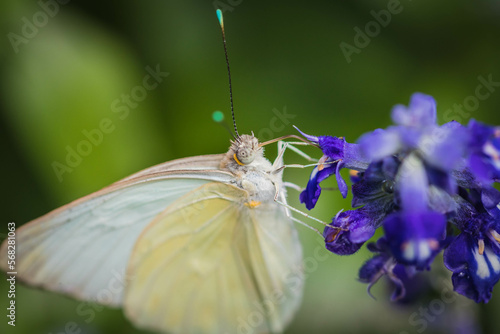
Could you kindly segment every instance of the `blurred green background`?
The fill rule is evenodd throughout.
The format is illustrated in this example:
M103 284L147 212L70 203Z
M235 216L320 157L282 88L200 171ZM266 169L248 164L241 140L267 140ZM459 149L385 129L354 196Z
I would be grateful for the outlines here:
M229 134L210 119L213 110L222 110L229 116L227 77L221 38L214 7L218 4L225 10L225 24L232 72L236 115L240 133L253 131L262 139L296 133L293 123L307 133L343 136L352 141L368 130L389 125L392 105L407 102L416 90L436 97L440 122L456 119L467 124L469 117L500 125L500 87L493 87L488 98L473 104L480 77L500 83L500 2L491 0L475 1L372 1L250 1L246 0L196 1L72 1L54 6L52 1L3 0L0 5L1 40L0 45L0 142L2 153L1 233L5 235L7 222L14 221L18 226L57 207L103 187L140 169L175 158L227 151ZM366 295L366 286L356 281L358 267L371 256L365 249L350 257L338 257L323 250L318 236L298 225L308 267L303 305L286 333L413 333L456 332L471 325L479 332L496 332L500 304L499 287L488 305L474 305L460 296L445 304L440 293L447 290L449 274L438 261L431 275L426 275L432 291L410 304L389 303L390 287L382 281L372 291L377 301ZM102 309L90 323L76 313L77 301L17 284L17 326L6 326L7 318L1 315L0 331L10 333L65 333L67 322L75 322L82 333L140 333L123 316L121 310ZM97 144L84 148L92 152L57 177L53 162L66 165L68 150L77 150L86 133L103 126L108 130ZM323 194L314 215L326 221L350 203L334 191ZM140 89L148 67L170 73L153 90ZM310 170L286 170L284 179L305 186ZM389 6L394 11L385 27L370 22ZM0 280L0 310L7 307L7 282ZM357 48L348 62L339 45L343 42ZM301 208L296 191L289 191L290 203ZM358 30L368 28L372 37L355 39ZM121 102L123 95L133 93L141 101ZM469 104L464 113L453 111L453 104ZM294 116L276 121L276 111ZM291 154L286 156L286 162L302 162ZM267 156L273 160L276 149L269 146ZM319 158L321 152L307 151Z

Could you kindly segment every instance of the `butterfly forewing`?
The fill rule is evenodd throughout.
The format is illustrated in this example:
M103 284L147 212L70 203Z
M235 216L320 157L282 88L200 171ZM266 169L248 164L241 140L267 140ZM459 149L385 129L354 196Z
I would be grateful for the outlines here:
M219 171L220 163L224 156L224 154L214 154L210 155L206 155L189 157L170 161L155 165L133 174L119 181L120 182L124 182L146 176L148 177L154 175L172 171L208 170L207 171L215 170Z
M121 306L125 279L125 269L137 237L153 218L181 196L210 181L230 182L231 174L220 171L205 170L189 171L161 171L156 166L153 173L144 170L141 175L135 175L51 212L21 227L17 232L16 267L19 279L29 284L50 290L65 293L79 299L96 301L111 306ZM7 272L7 244L3 243L0 255L1 268Z

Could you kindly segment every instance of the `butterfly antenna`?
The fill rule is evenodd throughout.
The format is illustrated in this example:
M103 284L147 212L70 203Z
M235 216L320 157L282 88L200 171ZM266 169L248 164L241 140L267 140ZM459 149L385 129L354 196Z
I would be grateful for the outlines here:
M236 137L239 138L240 136L237 129L235 118L233 102L232 88L231 77L230 68L227 49L224 26L222 11L219 9L217 9L217 17L219 21L221 27L223 43L228 74L229 86L230 103L234 129L236 134Z

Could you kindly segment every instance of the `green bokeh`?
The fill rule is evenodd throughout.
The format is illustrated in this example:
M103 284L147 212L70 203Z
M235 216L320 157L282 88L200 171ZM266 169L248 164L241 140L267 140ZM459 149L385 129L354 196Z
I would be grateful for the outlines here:
M225 59L213 1L107 1L72 1L64 5L15 50L9 39L9 33L21 34L25 19L32 22L43 9L35 1L4 0L0 6L0 28L4 37L0 43L1 91L0 109L3 185L0 223L15 221L18 226L72 200L99 189L140 169L168 160L195 155L226 152L229 142L229 133L211 119L213 110L222 110L228 120L230 114ZM253 132L263 140L295 133L294 124L307 133L343 136L352 142L363 133L389 124L391 107L398 103L407 104L411 94L418 91L433 95L437 101L440 122L449 121L451 117L465 123L472 117L489 123L500 124L500 86L476 106L459 114L453 110L453 104L465 104L474 95L482 77L500 81L500 7L497 1L401 1L398 14L391 15L390 21L347 61L339 46L343 42L355 45L356 26L363 31L379 12L395 1L347 1L274 2L222 0L227 6L224 19L232 73L236 117L240 133ZM337 257L326 252L316 234L298 226L308 268L303 305L286 333L415 333L423 327L410 320L421 319L420 308L429 308L438 295L411 305L390 304L386 287L382 282L373 289L376 301L366 294L366 286L356 281L358 267L371 256L365 249L350 257ZM118 310L103 309L90 321L74 312L80 303L61 296L17 284L17 328L7 327L3 310L0 331L10 333L60 333L68 322L74 322L86 333L139 333ZM500 307L500 298L495 293L488 305L474 305L460 295L434 318L428 318L426 332L450 332L457 314L473 317L485 332L494 332ZM350 203L334 191L323 194L314 215L326 221ZM124 95L139 94L145 76L158 67L169 74L135 104L125 105ZM68 152L79 148L90 151L71 170L56 176L54 163L67 164ZM286 170L284 179L304 186L310 170ZM449 273L437 262L432 281L438 292L443 290L443 278L448 279ZM7 285L2 278L0 286L0 309L5 310ZM272 126L272 119L285 111L294 118L283 119L278 130ZM289 190L290 204L301 208L295 191ZM81 147L89 134L94 134L95 145ZM265 154L271 159L275 156L276 148L268 147ZM300 163L304 161L289 155L286 161ZM319 158L319 151L307 151Z
M214 111L212 114L212 118L214 121L219 123L224 121L224 114L220 111Z

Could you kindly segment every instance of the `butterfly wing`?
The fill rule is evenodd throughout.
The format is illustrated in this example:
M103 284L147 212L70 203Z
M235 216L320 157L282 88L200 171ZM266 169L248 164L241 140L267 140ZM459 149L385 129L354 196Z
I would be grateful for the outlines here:
M297 309L301 299L303 280L301 266L301 250L296 231L283 208L275 203L264 203L254 208L248 205L248 192L228 184L208 183L182 197L155 218L142 233L135 246L127 270L129 281L125 294L124 307L127 315L137 326L172 333L224 333L247 332L257 333L281 332ZM249 331L242 327L250 327Z
M149 176L169 171L190 170L219 170L221 162L224 157L224 154L214 154L210 155L206 155L196 156L178 159L165 162L145 169L129 176L119 181L120 182L126 181L146 176Z
M126 281L125 270L134 244L141 232L154 217L181 196L210 181L229 182L234 178L230 173L212 170L180 171L170 171L160 168L154 167L151 171L146 170L51 212L19 228L16 233L16 269L19 279L31 285L42 287L49 290L65 293L81 300L90 300L111 306L120 306ZM3 242L0 252L0 263L2 270L7 271L7 243ZM174 161L183 163L182 159Z

